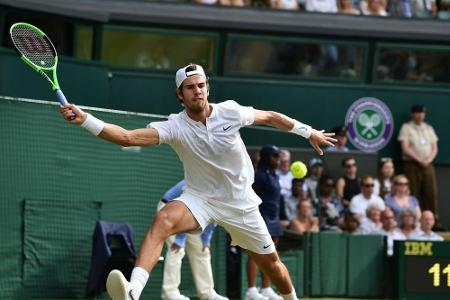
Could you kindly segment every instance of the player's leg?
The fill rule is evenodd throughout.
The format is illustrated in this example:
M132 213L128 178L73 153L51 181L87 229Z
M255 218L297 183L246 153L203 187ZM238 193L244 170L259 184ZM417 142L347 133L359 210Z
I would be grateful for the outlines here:
M181 273L182 261L185 255L185 248L178 248L174 249L172 246L175 241L176 235L173 235L166 239L166 245L167 251L164 260L163 279L161 293L161 298L165 300L188 300L189 298L182 295L179 290L179 286L181 282ZM157 210L159 211L167 204L161 201L158 205Z
M282 295L283 299L288 300L297 300L296 294L289 275L286 268L279 258L272 238L260 213L258 207L243 211L242 209L230 210L225 211L220 209L215 211L219 215L215 221L227 230L231 236L233 245L238 245L247 250L261 271L268 275L270 279Z
M149 273L153 268L158 260L162 250L165 240L170 236L177 233L195 230L199 228L199 224L191 211L186 204L180 201L172 201L157 213L150 228L142 242L136 261L135 267L132 273L130 282L127 282L120 271L115 270L110 273L107 280L107 291L113 300L127 300L129 299L138 300L139 297L148 279Z
M271 281L277 288L279 292L283 295L288 295L294 291L292 283L287 269L281 261L278 256L277 251L269 254L260 254L250 251L249 252L250 256L251 256L261 271L267 275L268 275Z

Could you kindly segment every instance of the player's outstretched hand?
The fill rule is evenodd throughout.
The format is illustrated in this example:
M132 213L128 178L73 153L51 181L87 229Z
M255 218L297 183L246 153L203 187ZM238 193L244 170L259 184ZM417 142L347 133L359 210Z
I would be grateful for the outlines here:
M323 155L323 151L320 147L321 145L328 146L334 146L334 144L338 141L332 137L336 134L334 133L325 133L324 130L320 130L320 131L313 129L311 135L309 139L311 145L316 151L319 155Z
M68 105L60 106L60 111L64 118L68 121L73 124L80 125L86 120L87 114L82 110L80 108L73 104L66 104Z

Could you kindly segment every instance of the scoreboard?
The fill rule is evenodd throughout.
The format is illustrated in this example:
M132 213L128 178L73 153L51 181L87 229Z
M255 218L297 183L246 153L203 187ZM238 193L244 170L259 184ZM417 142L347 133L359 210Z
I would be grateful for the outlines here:
M394 247L394 251L396 258L397 284L397 295L398 299L411 300L433 300L450 299L450 242L412 241L395 241Z

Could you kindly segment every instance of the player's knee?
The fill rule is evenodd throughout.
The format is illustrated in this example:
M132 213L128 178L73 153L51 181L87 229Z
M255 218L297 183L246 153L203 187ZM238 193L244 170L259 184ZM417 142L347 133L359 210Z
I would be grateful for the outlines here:
M174 223L169 214L164 211L159 211L155 216L153 223L153 228L161 234L165 236L165 237L169 237L172 233L174 227Z

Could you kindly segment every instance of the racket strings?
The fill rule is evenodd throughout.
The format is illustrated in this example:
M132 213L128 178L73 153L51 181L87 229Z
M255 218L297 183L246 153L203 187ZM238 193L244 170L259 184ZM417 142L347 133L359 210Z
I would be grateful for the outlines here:
M16 26L12 31L11 36L14 44L21 54L28 58L32 63L36 65L41 67L45 67L49 68L55 66L55 56L56 54L53 46L48 40L31 29L26 27Z

